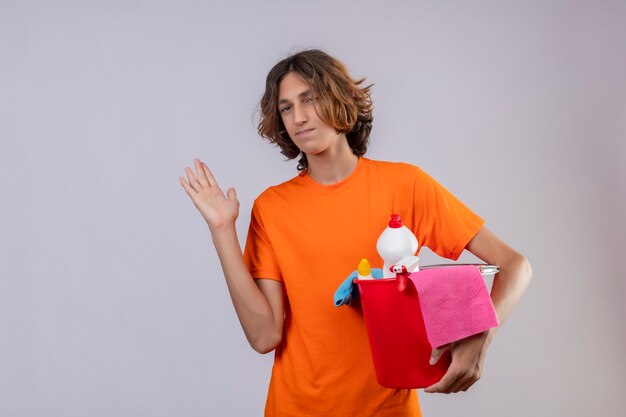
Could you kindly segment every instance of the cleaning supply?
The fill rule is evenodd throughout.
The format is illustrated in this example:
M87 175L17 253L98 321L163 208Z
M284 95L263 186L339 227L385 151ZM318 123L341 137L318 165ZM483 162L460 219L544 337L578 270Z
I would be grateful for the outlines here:
M450 354L447 350L435 365L430 365L429 360L432 353L432 347L429 343L420 305L420 298L410 278L405 280L390 279L374 280L357 280L362 310L370 344L370 349L378 383L387 388L425 388L441 380L451 362ZM398 287L403 280L406 285L401 292Z
M409 256L399 260L395 265L400 265L405 266L407 270L409 273L418 272L420 268L419 267L419 257L415 256Z
M367 259L363 258L360 262L357 269L358 273L358 279L366 280L367 279L373 279L372 275L371 274L371 267Z
M499 269L491 265L453 265L430 268L426 267L419 272L408 275L408 279L412 282L418 294L426 332L429 343L435 348L445 345L498 326L499 322L492 301L481 272L489 267L491 271Z
M405 265L394 265L390 268L391 272L396 274L397 285L398 291L402 292L406 289L407 285L408 277L409 273Z
M358 282L358 271L354 270L345 278L337 289L333 297L335 306L339 307L343 305L350 305L353 297L359 297L359 291L355 287L355 283ZM373 279L371 280L361 280L365 282L369 282L383 278L383 271L379 268L371 268L370 272Z
M433 348L437 348L498 326L498 319L481 273L495 273L499 268L491 265L447 265L425 266L418 272L409 274L405 265L392 265L396 279L368 280L354 280L359 290L363 315L367 329L376 376L380 385L390 388L424 388L440 381L451 363L451 356L448 350L433 366L429 363Z
M393 278L397 275L390 271L390 267L397 263L401 259L415 255L418 247L418 243L417 239L414 235L407 227L403 225L401 218L398 214L392 214L387 228L383 231L378 240L376 246L378 252L384 261L383 272L383 278Z

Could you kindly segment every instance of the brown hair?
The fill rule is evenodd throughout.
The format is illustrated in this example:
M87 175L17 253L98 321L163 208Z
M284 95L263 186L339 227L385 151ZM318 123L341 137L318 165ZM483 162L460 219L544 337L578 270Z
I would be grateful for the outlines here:
M277 63L267 75L265 92L260 103L261 112L258 129L260 135L281 148L281 153L289 159L293 159L300 155L298 171L305 170L308 166L306 155L293 143L286 130L278 109L278 95L279 85L285 75L290 72L295 72L303 77L310 85L321 106L320 119L331 126L339 133L345 133L352 152L358 156L364 155L367 149L373 119L370 92L372 85L360 88L365 79L353 80L342 63L321 50L311 49L290 56Z

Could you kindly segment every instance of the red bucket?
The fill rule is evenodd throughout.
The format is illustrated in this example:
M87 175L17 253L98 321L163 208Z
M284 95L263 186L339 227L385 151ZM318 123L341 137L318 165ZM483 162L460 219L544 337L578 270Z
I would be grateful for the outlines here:
M382 386L390 388L425 388L439 381L446 372L451 362L450 354L446 351L435 365L429 364L432 348L428 341L417 291L411 279L406 280L406 287L403 291L399 290L397 278L370 280L354 280L359 289L364 317L368 333L372 355L378 383Z

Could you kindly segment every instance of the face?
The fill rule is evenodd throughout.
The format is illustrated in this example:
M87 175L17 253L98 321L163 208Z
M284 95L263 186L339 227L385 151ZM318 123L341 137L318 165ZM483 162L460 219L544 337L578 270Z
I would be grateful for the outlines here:
M297 147L307 155L317 155L336 145L341 137L332 126L327 124L319 118L320 109L313 92L312 88L301 76L294 72L288 72L279 84L278 99L278 109L289 136Z

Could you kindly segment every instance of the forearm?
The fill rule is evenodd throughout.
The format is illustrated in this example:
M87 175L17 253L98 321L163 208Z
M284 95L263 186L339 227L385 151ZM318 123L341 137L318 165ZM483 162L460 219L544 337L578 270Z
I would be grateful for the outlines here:
M484 226L468 244L467 249L476 256L487 263L499 266L500 271L494 278L491 294L491 298L500 323L498 327L490 330L486 336L486 342L490 343L494 335L506 320L518 302L528 285L532 276L532 269L525 257L499 239Z
M236 312L246 337L253 349L261 353L266 353L272 350L281 340L282 328L278 323L282 323L282 318L276 318L267 298L255 283L244 261L234 225L234 224L221 230L212 230L212 237L224 274L229 292Z
M488 336L489 344L500 327L501 327L517 304L528 285L532 277L532 270L530 264L524 256L516 253L508 257L500 263L500 271L494 278L491 294L491 298L501 326L499 326L490 330Z

